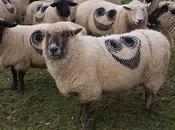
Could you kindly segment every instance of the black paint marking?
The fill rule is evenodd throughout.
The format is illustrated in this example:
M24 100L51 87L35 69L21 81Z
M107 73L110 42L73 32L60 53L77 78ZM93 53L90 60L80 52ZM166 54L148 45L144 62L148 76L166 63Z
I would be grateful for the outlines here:
M43 50L42 49L38 49L35 45L37 45L37 46L41 44L41 43L44 38L44 33L40 30L36 30L38 31L33 32L30 38L30 42L33 48L38 54L42 55L43 54Z
M139 66L141 53L140 54L141 43L140 39L136 38L138 37L126 36L122 36L121 38L120 36L120 41L117 41L113 39L106 40L105 43L106 46L108 50L116 61L117 61L123 65L131 69L134 69L138 67ZM114 53L112 52L117 53L123 49L123 45L131 49L137 48L136 47L137 44L138 46L138 48L135 54L132 58L126 59L124 59L120 58L113 54Z
M41 23L43 20L45 16L45 14L43 17L39 18L36 16L35 17L35 21L39 23Z
M11 1L7 0L1 0L5 7L9 12L10 13L14 13L15 11L15 9L13 5L11 8L10 7L9 9L7 5L10 4L12 5Z
M96 9L93 15L94 23L97 29L99 29L101 31L107 31L112 28L113 23L115 22L116 16L116 11L117 10L113 9L107 12L106 13L105 8L101 7L97 9ZM113 21L111 24L107 25L106 25L102 23L98 22L96 18L101 17L105 17L106 16L108 20L109 21Z

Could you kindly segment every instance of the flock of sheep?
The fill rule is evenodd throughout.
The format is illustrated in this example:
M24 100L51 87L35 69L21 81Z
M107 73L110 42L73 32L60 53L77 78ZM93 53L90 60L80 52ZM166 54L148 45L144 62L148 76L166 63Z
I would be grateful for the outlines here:
M37 68L47 68L49 72L54 79L61 94L67 96L71 93L75 93L79 98L82 105L82 110L80 119L82 128L88 128L89 124L89 107L91 102L99 100L105 91L118 91L124 89L128 89L141 83L145 90L145 107L148 112L152 111L154 106L154 99L158 91L163 84L166 76L170 59L170 47L175 41L175 3L171 1L147 0L143 2L136 0L131 1L129 4L124 4L119 0L39 0L0 0L0 66L5 67L10 67L12 74L12 89L17 89L19 81L20 90L23 92L25 89L24 79L25 73L30 67ZM161 25L169 34L171 38L170 43L164 35L157 31L152 30L147 28L155 29Z

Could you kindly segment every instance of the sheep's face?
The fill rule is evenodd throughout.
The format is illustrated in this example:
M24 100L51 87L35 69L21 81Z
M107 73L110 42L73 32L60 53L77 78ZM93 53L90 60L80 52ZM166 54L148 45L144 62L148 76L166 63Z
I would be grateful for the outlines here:
M6 8L10 13L14 13L16 10L15 6L12 4L11 0L1 0L4 5Z
M144 4L142 5L138 5L130 7L124 6L122 7L125 9L131 12L129 17L131 17L131 20L137 25L138 25L144 22L145 20L145 18L146 20L148 16L147 15L147 9L150 4Z
M107 11L106 11L104 7L99 7L101 8L97 8L94 13L93 15L94 23L97 29L99 29L101 31L107 31L112 28L112 26L116 18L117 12L115 9L111 9Z
M41 23L43 20L45 16L45 12L49 6L50 5L45 5L42 3L40 4L38 4L36 8L37 11L35 15L35 20L37 23Z
M52 3L50 6L52 7L56 7L58 11L60 16L65 17L69 17L70 15L70 6L75 6L78 4L73 2L72 2L68 0L60 0L60 1Z
M51 33L53 34L46 33L46 52L49 57L49 58L54 59L60 59L64 57L67 53L68 48L67 45L69 38L79 33L82 29L81 27L80 29L68 31L66 31L55 33Z

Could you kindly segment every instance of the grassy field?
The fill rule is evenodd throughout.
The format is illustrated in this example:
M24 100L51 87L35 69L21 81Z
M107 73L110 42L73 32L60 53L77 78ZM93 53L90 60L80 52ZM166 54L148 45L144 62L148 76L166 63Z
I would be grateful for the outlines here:
M60 95L56 87L54 80L50 76L46 70L41 70L31 69L27 74L25 79L27 86L26 85L27 90L25 94L23 95L15 91L10 90L10 82L11 77L10 72L6 69L0 69L0 130L76 130L80 129L79 126L79 119L80 105L76 98L73 96L66 98ZM156 106L155 111L151 114L147 114L144 109L144 91L141 87L137 87L131 90L110 94L105 95L101 101L93 104L92 103L91 114L92 125L91 129L100 130L175 130L175 49L171 49L172 54L171 59L171 63L168 74L167 81L158 94L156 98Z

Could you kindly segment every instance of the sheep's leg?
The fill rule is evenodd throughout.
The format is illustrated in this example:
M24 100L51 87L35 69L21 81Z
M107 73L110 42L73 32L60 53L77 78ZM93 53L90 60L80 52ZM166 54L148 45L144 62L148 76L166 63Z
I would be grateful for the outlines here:
M154 109L154 103L155 93L154 95L153 91L149 85L146 87L145 88L145 108L147 112L152 112Z
M19 91L23 93L24 93L25 89L24 79L25 73L24 71L19 71L18 73L18 77L20 85L20 90Z
M84 104L81 104L81 111L82 109L81 114L80 120L81 124L81 127L84 129L88 129L89 128L90 118L90 104L86 103L82 103Z
M12 65L11 69L12 77L12 83L11 88L12 90L16 90L18 85L17 72Z

